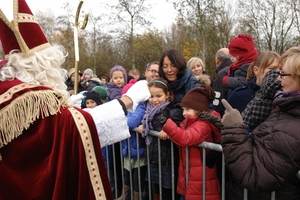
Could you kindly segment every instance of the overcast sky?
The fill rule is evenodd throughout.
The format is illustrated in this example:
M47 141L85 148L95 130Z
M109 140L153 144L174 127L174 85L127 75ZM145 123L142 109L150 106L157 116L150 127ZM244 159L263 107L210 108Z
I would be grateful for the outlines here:
M171 25L171 23L175 21L176 13L171 3L164 2L166 0L146 0L151 4L152 8L148 11L154 19L152 22L154 26L161 30L162 29ZM61 11L62 6L66 0L26 0L30 8L34 14L37 10L44 11L50 8L57 17ZM101 12L101 6L106 2L114 1L117 2L117 0L88 0L87 2L90 9L93 13L97 13ZM10 0L5 2L0 5L1 10L5 13L10 20L12 19L12 0ZM68 0L74 9L74 16L78 5L79 0Z

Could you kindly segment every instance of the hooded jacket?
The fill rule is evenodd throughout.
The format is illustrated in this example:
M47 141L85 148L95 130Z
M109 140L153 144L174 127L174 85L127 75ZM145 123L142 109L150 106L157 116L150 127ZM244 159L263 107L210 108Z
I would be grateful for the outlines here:
M169 118L163 128L170 138L179 148L180 160L179 166L177 192L185 197L185 199L194 200L202 199L203 193L202 194L203 178L202 173L203 167L202 148L196 146L204 141L209 142L220 142L221 136L220 130L222 126L219 117L214 116L215 112L211 113L203 112L196 117L188 117L184 120L182 122L179 127ZM215 200L220 199L220 188L216 166L210 168L206 165L206 200ZM186 150L188 147L188 169L186 165ZM188 180L187 185L186 184L186 170L188 170Z
M202 75L195 76L198 81L200 84L204 84L212 87L212 83L213 83L212 79L209 75L205 74L200 74Z

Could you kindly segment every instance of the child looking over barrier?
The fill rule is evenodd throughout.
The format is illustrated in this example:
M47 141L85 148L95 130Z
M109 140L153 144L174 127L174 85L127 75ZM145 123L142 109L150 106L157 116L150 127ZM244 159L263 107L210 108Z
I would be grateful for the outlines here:
M181 123L179 128L172 119L168 119L159 135L166 135L178 146L180 159L178 174L177 192L182 195L182 199L196 200L201 199L203 195L202 191L203 183L203 167L202 148L195 146L205 141L208 142L214 142L219 143L221 138L221 133L220 133L222 125L218 113L209 111L209 105L214 100L215 94L211 87L203 84L199 87L191 90L185 95L181 102L181 105L185 119ZM220 199L220 186L218 178L216 164L212 164L206 163L206 199L212 200L216 200ZM188 159L188 167L186 164L186 159ZM186 171L188 171L188 175L186 175Z
M161 131L163 126L168 118L172 117L171 118L175 123L179 125L183 118L179 102L175 99L170 88L168 83L164 79L161 78L152 80L148 84L149 90L151 94L146 106L146 112L143 119L142 124L138 129L139 131L146 140L146 143L149 147L149 152L150 169L150 173L152 185L152 188L154 199L159 199L159 172L161 168L162 199L170 199L172 196L172 164L175 172L174 176L175 187L177 182L178 162L178 150L175 144L173 149L174 159L174 166L171 161L171 141L167 140L168 141L163 140L159 141L159 139L149 135L148 134L151 129L158 132ZM159 164L159 158L162 161ZM158 153L160 149L160 154Z

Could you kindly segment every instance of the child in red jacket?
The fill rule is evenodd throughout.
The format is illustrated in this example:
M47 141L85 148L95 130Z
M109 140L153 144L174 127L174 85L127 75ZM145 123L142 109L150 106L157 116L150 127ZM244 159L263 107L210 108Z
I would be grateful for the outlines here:
M213 101L215 94L211 87L202 84L200 87L190 90L184 97L181 103L181 105L185 119L181 123L179 128L171 119L168 119L159 135L161 136L167 134L170 139L179 147L180 160L178 176L177 192L183 196L181 199L197 200L202 199L203 173L202 175L203 167L202 148L196 146L204 141L209 142L220 142L221 135L220 130L222 126L219 116L217 118L216 113L209 111L209 104ZM206 164L206 200L216 200L220 199L220 186L217 174L216 165L208 167ZM188 159L188 166L186 164L186 159ZM186 171L188 171L188 177L186 177ZM186 157L188 151L188 158Z

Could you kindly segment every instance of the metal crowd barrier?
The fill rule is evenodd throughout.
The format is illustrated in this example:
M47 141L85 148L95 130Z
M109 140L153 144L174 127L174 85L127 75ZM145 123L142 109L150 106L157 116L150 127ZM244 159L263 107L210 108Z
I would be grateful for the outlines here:
M122 184L124 187L124 177L123 168L124 164L122 154L122 147L120 142L120 158L116 158L116 152L113 146L113 179L111 179L110 163L107 161L107 166L109 178L113 181L112 185L115 185L111 188L115 189L113 191L116 200L118 198L122 195L122 188L116 187L117 181L121 178L122 180ZM208 142L204 142L198 145L198 146L203 149L203 165L206 165L206 148L215 151L222 152L222 169L221 192L221 199L224 200L225 198L225 158L223 153L222 146L218 144ZM172 153L171 157L172 161L171 165L172 175L172 200L176 199L175 198L175 192L176 192L174 176L174 157L173 152L174 144L175 143L171 142L171 147ZM153 199L151 191L150 168L148 166L150 166L149 160L147 158L148 185L146 185L148 189L148 198L149 200ZM159 191L160 199L162 199L162 186L161 173L161 169L159 166ZM133 190L132 183L133 185L131 169L130 172L130 191L131 199L133 199ZM139 187L139 191L142 191L141 185L141 176L140 165L138 168L138 176L139 178L138 183ZM149 131L149 135L156 137L152 139L158 139L160 145L160 140L158 137L158 132L154 131ZM117 166L121 166L121 176L122 177L117 177ZM207 199L206 198L205 193L206 188L206 184L203 184L203 200ZM203 183L206 183L205 178L206 171L206 167L203 167ZM248 193L247 189L244 189L244 200L248 200ZM129 158L130 160L130 142L127 138L129 154L128 152ZM275 190L271 194L271 200L275 200ZM137 155L138 155L137 159L139 160L139 145L137 148ZM139 199L142 199L142 192L139 192ZM300 170L296 175L300 180ZM159 147L158 152L160 156L161 150ZM149 157L149 152L147 148L147 157ZM108 159L108 151L106 151L106 155ZM186 164L188 169L188 159ZM138 138L139 133L136 132ZM159 164L161 161L159 158ZM188 172L185 174L188 175ZM188 152L188 147L187 150Z

